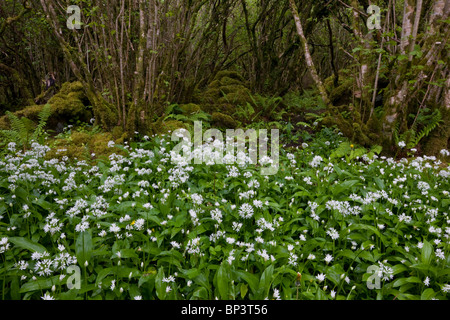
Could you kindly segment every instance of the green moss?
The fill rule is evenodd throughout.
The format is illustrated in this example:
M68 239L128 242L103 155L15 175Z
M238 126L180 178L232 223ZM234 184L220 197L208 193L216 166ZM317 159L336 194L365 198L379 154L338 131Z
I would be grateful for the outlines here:
M352 92L353 80L351 78L344 81L337 87L332 89L329 96L332 103L343 102L347 102L351 101Z
M85 145L89 143L91 139L91 137L88 133L80 132L73 132L71 136L72 143L76 145Z
M48 102L52 107L52 110L55 115L65 115L75 117L77 118L85 116L86 107L83 102L83 101L87 100L81 83L77 81L78 82L70 83L67 82L62 85L60 92L53 96Z
M215 77L216 80L221 80L226 77L229 78L237 80L242 83L245 82L244 78L238 73L235 71L226 70L222 70L217 73Z
M155 127L156 133L157 134L166 134L171 133L178 129L182 128L186 129L186 125L182 122L177 120L169 120L165 121L161 121L159 126Z
M9 121L7 117L8 116L4 116L0 117L0 130L9 130L10 128Z
M199 105L192 103L188 103L190 104L183 104L179 106L181 110L182 110L185 115L189 115L197 113L201 111L201 107Z
M236 78L232 78L227 76L222 78L221 78L220 82L222 86L242 86L244 81L243 80L239 80Z
M114 141L111 133L99 133L94 135L93 135L89 143L89 146L91 153L95 154L95 157L99 159L105 159L109 157L112 153L119 153L119 149L113 148L108 147L109 140L110 141Z
M72 83L67 82L63 84L60 91L48 100L48 102L51 106L52 114L48 122L48 128L55 128L58 122L66 123L68 119L75 120L79 120L83 122L88 122L92 116L92 114L87 108L88 101L85 94L81 83L77 81ZM14 113L17 117L26 117L35 122L39 121L38 116L44 105L30 105ZM0 118L0 128L7 129L9 128L9 122L6 116Z
M212 115L212 121L213 125L218 127L220 128L229 129L233 129L237 128L238 124L231 116L218 112L214 112Z
M32 106L25 107L24 109L14 112L15 115L20 118L25 117L35 122L39 121L38 114L42 111L43 107L43 106L36 105L32 105ZM7 115L0 117L0 129L10 129L9 119Z
M241 75L234 71L219 71L212 82L208 86L204 92L199 96L201 105L203 110L208 113L219 112L230 115L235 114L237 106L244 106L248 103L252 103L251 92L247 87Z
M431 156L432 155L436 156L444 161L449 162L450 160L450 156L445 157L439 152L443 149L450 150L450 108L444 106L440 108L442 116L442 121L438 127L433 130L430 134L430 136L425 139L424 138L423 149L424 154Z
M111 133L113 137L114 140L118 139L122 138L122 137L124 133L123 127L121 126L116 126L112 129Z
M335 76L333 75L329 77L324 80L324 86L328 93L329 93L333 90L334 86L334 80Z
M223 95L222 91L218 88L208 88L202 95L201 100L202 104L212 104L216 103L219 98L223 97Z
M51 150L46 153L45 159L49 160L52 159L57 159L62 160L63 157L67 157L72 160L88 160L86 156L87 156L88 152L86 146L75 145L70 142L66 141L57 141L51 149Z
M209 89L215 89L213 88L219 89L222 84L221 84L220 80L213 80L208 86Z
M106 159L113 153L125 155L121 149L107 147L110 140L113 141L117 144L121 144L120 139L114 139L113 134L111 133L99 133L91 134L87 132L82 132L74 131L69 137L52 139L49 143L51 150L46 155L46 159L50 159L54 158L61 159L65 156L72 160L83 160L95 162L100 159Z

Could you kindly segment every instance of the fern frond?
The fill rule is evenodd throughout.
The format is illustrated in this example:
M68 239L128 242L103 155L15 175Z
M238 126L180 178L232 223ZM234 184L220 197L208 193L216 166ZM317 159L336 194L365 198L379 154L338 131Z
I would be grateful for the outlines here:
M397 145L399 141L399 135L398 137L399 132L399 128L400 124L401 123L397 122L394 124L393 131L393 136L395 144Z
M0 132L0 136L2 136L6 143L11 142L19 142L20 140L20 134L17 132L13 130L1 130Z
M11 140L21 145L22 145L26 143L29 132L26 122L21 119L20 119L14 114L8 111L6 113L10 121L11 131L13 131L17 133L17 135L14 135L15 139L16 140Z
M420 141L422 139L430 134L442 121L442 116L441 112L437 109L433 112L431 119L429 121L428 125L423 128L418 135L414 138L413 143L414 141L414 145L417 145Z
M38 125L34 131L31 138L33 140L37 140L39 136L41 136L47 123L47 121L51 115L52 111L51 110L51 106L48 104L46 104L41 111L38 116L39 120L39 124Z

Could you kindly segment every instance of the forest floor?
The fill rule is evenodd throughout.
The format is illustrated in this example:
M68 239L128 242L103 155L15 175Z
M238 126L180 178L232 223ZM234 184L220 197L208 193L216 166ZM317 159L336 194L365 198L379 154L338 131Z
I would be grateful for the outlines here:
M259 159L258 165L249 162L225 164L195 164L187 158L175 163L172 152L177 144L168 136L143 137L129 144L119 145L111 141L103 141L110 157L74 161L66 157L50 158L45 156L50 147L35 143L29 151L20 151L12 143L0 160L0 285L2 299L286 299L314 300L319 299L449 299L449 240L450 170L434 157L412 157L398 161L377 155L378 151L354 146L336 130L308 123L299 115L293 122L301 123L282 133L277 171L271 175L263 175L261 169L271 164L268 159ZM201 154L214 159L213 147L207 143L197 150L190 148L187 155Z

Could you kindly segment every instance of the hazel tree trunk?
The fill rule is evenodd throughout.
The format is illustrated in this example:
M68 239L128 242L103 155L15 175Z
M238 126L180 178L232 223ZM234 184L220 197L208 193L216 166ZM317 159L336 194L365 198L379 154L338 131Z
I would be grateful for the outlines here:
M310 52L307 40L304 34L303 29L301 22L296 5L294 0L289 0L289 4L291 9L292 15L293 15L297 31L304 53L304 55L308 71L309 71L318 89L322 99L327 107L331 110L332 104L329 98L325 88L320 78L319 77Z
M382 132L385 143L389 142L389 145L392 139L393 131L396 121L401 121L400 116L405 109L405 103L408 91L408 81L402 78L408 59L404 59L398 63L398 74L394 84L395 89L388 101L387 108L382 126ZM399 48L401 54L406 56L411 46L411 38L413 30L414 20L415 4L415 0L404 0L404 11L402 25L402 30Z
M95 87L94 82L88 68L81 58L81 53L74 50L66 41L63 36L63 32L57 23L58 17L56 13L54 0L40 0L41 5L46 16L47 21L52 28L57 39L74 75L82 84L88 98L92 105L94 114L96 121L102 125L107 129L110 129L117 124L118 119L117 110L102 97ZM78 32L74 30L73 32Z

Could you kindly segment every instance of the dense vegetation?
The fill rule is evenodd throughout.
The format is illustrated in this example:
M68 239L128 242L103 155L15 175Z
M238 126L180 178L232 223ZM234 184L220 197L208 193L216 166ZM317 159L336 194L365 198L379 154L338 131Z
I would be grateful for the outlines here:
M3 0L0 9L0 286L1 299L395 299L448 299L450 288L449 223L450 185L450 76L448 68L450 5L446 0L381 0L374 4L380 9L379 21L369 1L220 0L214 1L192 0L74 0ZM260 170L269 164L267 158L252 162L248 144L244 153L229 155L230 164L216 164L218 140L188 141L182 162L175 162L176 136L193 133L199 121L205 130L249 129L269 132L268 141L275 141L271 129L279 130L280 154L274 175L263 175ZM67 7L77 5L81 10L80 28L76 28ZM206 159L202 165L190 160L199 154Z
M125 154L111 153L109 160L90 166L85 160L76 162L44 158L48 147L34 143L31 150L17 152L13 143L0 166L2 198L0 203L2 239L2 298L29 299L49 296L59 299L132 299L138 297L146 299L263 299L267 298L296 299L447 299L449 290L449 170L433 157L420 157L396 162L392 158L378 157L375 151L356 149L331 130L323 129L308 145L280 154L280 169L276 175L264 176L247 160L243 165L191 165L187 162L174 165L171 160L173 144L168 135L121 147L109 142L108 148ZM72 264L81 266L81 288L69 290L65 285L70 273L65 269ZM369 290L367 284L371 265L378 268L381 284L377 290ZM200 147L203 154L212 156L209 143Z

